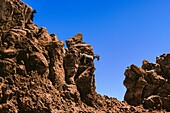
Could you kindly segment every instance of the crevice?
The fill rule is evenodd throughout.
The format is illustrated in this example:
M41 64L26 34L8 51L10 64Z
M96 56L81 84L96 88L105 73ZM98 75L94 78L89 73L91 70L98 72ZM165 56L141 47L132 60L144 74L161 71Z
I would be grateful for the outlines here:
M85 66L80 66L79 65L78 70L74 78L74 81L76 81L76 80L81 74L82 73L88 68Z

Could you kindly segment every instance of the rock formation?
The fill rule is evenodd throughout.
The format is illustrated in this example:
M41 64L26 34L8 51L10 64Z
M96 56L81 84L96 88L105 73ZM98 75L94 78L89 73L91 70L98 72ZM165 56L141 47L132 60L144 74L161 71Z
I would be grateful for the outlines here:
M143 104L144 108L161 109L165 109L168 111L170 111L170 54L168 53L169 54L164 54L159 57L156 58L156 63L149 63L149 61L148 60L144 60L143 63L142 68L135 66L137 65L132 65L126 69L125 74L126 77L124 81L124 85L125 85L127 89L124 99L131 105L137 106L138 105Z
M124 83L128 90L125 96L125 101L121 103L115 98L99 95L95 90L95 77L94 73L95 69L93 61L94 55L92 46L82 41L83 34L79 33L66 41L67 49L64 46L64 42L59 40L55 34L49 34L45 27L40 28L32 22L35 11L29 6L19 0L0 0L0 113L62 113L67 112L74 113L83 112L85 113L90 112L94 113L133 112L166 112L169 108L169 75L168 59L170 59L168 54L157 58L158 63L154 64L145 61L142 69L134 65L127 69L125 73L126 77ZM92 58L88 57L84 58L83 54L93 57ZM156 110L160 108L160 111ZM143 104L144 106L146 109L143 108Z

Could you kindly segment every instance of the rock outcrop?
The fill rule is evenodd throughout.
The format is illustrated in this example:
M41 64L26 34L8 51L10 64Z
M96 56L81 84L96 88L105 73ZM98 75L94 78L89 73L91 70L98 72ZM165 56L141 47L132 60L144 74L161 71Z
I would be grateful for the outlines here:
M95 57L92 46L82 41L83 35L80 33L66 41L67 48L64 47L64 42L59 40L55 34L49 34L45 27L40 28L32 22L35 11L29 6L19 0L0 0L0 113L61 113L68 112L72 113L85 112L99 113L128 112L165 112L165 110L159 111L151 109L144 109L142 105L146 108L163 109L169 110L169 74L168 59L169 55L164 55L158 58L158 64L153 65L147 62L143 64L143 69L133 65L125 71L126 78L124 83L128 90L125 96L125 101L121 103L115 98L110 98L107 96L100 96L95 90L95 75L94 73L95 69L93 61L97 57L99 61L99 56Z
M126 69L125 74L126 77L124 81L124 85L126 86L127 90L124 98L130 105L134 105L136 106L142 104L143 104L144 108L161 109L165 109L168 111L170 111L170 54L168 53L169 54L164 54L159 57L156 58L156 63L149 63L149 61L148 60L144 60L143 63L142 68L135 66L137 65L132 65Z

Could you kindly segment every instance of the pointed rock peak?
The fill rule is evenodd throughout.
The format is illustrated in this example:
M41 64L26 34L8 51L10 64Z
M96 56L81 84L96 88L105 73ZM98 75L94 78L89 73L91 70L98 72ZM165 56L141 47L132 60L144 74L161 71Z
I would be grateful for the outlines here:
M79 33L75 36L82 36L83 37L82 33Z
M84 36L80 33L77 34L77 35L67 40L66 39L66 44L68 48L72 46L73 45L80 43L82 43L82 38Z
M50 34L51 38L52 36L52 41L58 41L58 38L55 33Z

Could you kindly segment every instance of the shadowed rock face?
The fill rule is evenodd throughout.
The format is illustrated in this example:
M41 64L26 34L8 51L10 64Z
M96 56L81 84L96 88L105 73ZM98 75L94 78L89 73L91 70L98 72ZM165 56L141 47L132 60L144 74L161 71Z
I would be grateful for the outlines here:
M95 69L93 61L94 55L92 46L82 41L83 35L80 33L66 41L67 49L64 46L64 42L59 40L55 34L49 34L45 27L40 28L32 22L33 18L33 9L19 0L0 0L0 113L47 113L80 112L105 113L120 112L149 112L147 111L158 112L152 110L144 109L141 104L149 108L153 108L155 106L159 109L163 108L167 109L169 107L168 92L165 95L164 92L170 90L162 90L169 88L167 80L168 80L168 67L164 65L166 61L162 59L167 56L163 56L158 59L159 65L157 70L149 72L150 70L150 63L146 64L145 69L141 69L134 65L127 69L126 74L125 85L128 89L127 93L125 96L125 101L121 103L115 98L110 98L107 96L101 96L95 92L95 77L94 73ZM152 79L155 80L154 83L160 82L159 88L162 88L157 93L149 92L140 94L142 92L152 88L155 92L154 88L158 88L158 86L151 83ZM139 105L135 107L128 104ZM156 75L159 71L160 76ZM158 107L157 103L161 104ZM136 91L131 90L135 88ZM151 79L147 76L151 76ZM134 82L128 82L132 80ZM128 94L129 90L131 93Z

